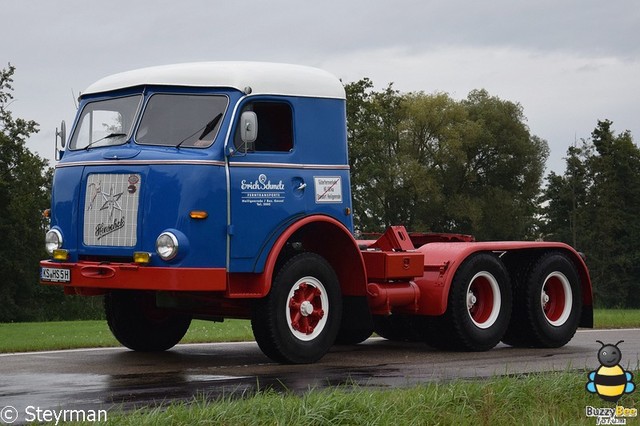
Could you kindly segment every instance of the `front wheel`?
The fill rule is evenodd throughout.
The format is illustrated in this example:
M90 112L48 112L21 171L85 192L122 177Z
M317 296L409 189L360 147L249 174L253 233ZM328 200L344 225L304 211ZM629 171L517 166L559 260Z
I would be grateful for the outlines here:
M251 325L257 342L264 354L278 362L301 364L314 362L320 359L334 343L340 326L342 310L342 299L338 280L334 271L324 258L314 253L303 253L293 257L282 266L275 276L270 293L264 298L257 301L253 308Z
M104 305L107 322L110 329L115 338L123 345L135 351L149 352L162 351L169 349L180 341L190 326L191 316L156 307L154 292L140 291L113 291L105 295Z
M516 308L512 322L504 338L504 342L513 346L538 347L550 348L564 346L574 335L578 326L582 308L580 279L576 268L572 261L564 254L560 252L548 252L535 261L531 266L523 281L518 284L516 291Z
M456 272L449 291L448 304L445 314L433 320L437 334L428 336L427 343L437 347L471 351L483 351L493 348L502 338L508 326L512 304L512 292L507 272L501 261L494 255L487 253L478 253L467 258Z

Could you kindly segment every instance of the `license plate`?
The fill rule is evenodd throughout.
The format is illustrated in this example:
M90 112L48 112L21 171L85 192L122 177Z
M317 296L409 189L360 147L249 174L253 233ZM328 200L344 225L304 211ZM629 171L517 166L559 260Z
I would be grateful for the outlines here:
M43 267L41 270L41 281L58 282L71 282L70 275L70 269L51 268L47 268Z

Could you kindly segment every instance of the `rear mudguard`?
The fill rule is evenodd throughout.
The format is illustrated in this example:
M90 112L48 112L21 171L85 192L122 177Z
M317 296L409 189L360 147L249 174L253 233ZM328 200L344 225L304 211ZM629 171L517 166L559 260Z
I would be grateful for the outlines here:
M482 252L491 252L503 259L507 256L519 256L521 263L512 263L510 268L526 268L531 261L544 252L551 251L559 251L564 253L574 262L580 277L582 293L583 311L581 326L591 327L589 317L592 323L592 288L588 270L586 265L580 254L571 247L563 243L551 242L458 242L454 243L430 243L416 249L423 253L425 258L424 275L415 281L420 290L419 314L436 316L444 314L447 308L448 296L454 275L464 260L475 253ZM511 276L515 271L509 270Z

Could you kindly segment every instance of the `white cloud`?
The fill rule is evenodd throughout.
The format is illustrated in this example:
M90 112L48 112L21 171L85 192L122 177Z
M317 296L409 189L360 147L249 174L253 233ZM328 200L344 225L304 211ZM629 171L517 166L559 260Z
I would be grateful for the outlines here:
M636 28L640 18L640 4L635 0L604 2L599 0L533 1L496 0L489 3L470 0L399 0L392 2L370 2L365 0L310 2L287 0L228 2L186 0L182 2L114 0L101 4L77 0L58 2L26 0L3 3L3 16L9 17L0 28L0 38L12 41L3 45L0 62L16 64L14 115L41 123L42 132L32 137L28 145L48 158L52 156L53 131L61 118L71 122L74 112L72 91L76 94L97 79L112 73L145 66L188 61L232 59L278 61L319 66L348 81L370 76L380 87L391 81L401 90L445 91L461 99L472 89L486 88L490 93L522 104L532 132L548 140L552 147L551 169L562 170L562 157L574 137L588 137L598 118L610 118L618 131L629 129L638 137L638 115L640 35Z
M380 88L393 81L394 87L402 91L446 92L458 99L465 98L470 90L484 88L500 98L520 103L523 107L531 132L549 142L551 150L548 168L560 173L564 168L563 156L575 138L588 138L598 119L610 119L619 133L629 128L635 136L640 135L640 124L637 119L640 113L640 102L636 96L640 91L640 80L634 77L640 74L640 60L632 62L613 57L590 57L564 54L557 52L544 53L507 48L465 48L451 47L422 52L410 51L402 48L362 51L332 58L320 64L346 81L352 81L367 76Z

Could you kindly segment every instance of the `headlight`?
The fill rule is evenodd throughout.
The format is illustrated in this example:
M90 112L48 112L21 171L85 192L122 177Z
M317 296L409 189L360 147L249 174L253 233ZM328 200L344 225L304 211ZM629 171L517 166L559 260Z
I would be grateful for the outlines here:
M156 251L161 258L166 261L173 259L177 255L179 247L178 239L173 233L169 232L164 232L159 235L156 241Z
M47 252L51 255L53 255L54 250L61 248L63 243L63 239L61 233L55 229L51 229L46 233L45 240L45 245Z

